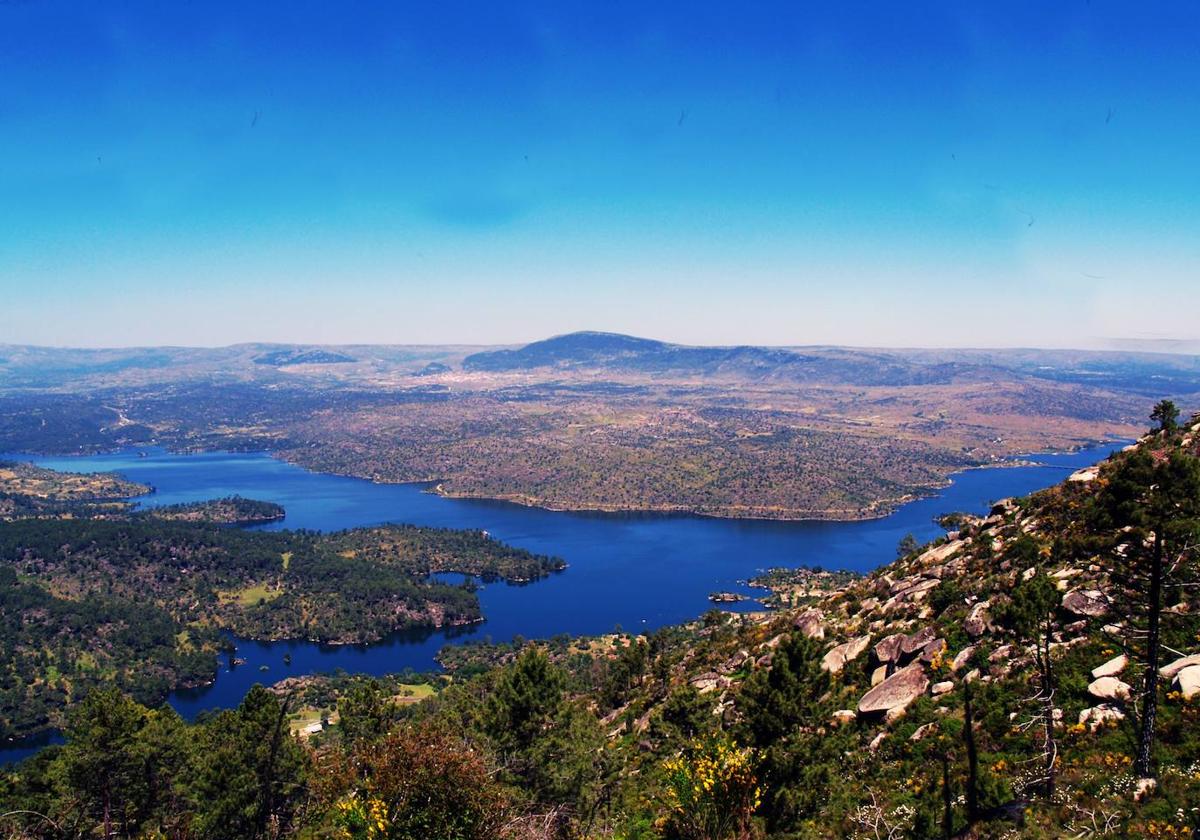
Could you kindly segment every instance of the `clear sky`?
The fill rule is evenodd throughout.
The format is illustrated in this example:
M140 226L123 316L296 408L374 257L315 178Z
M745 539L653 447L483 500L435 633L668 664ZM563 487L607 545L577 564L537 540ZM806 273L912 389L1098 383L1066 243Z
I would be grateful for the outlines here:
M67 2L0 0L0 343L217 345L241 341L468 343L520 342L577 329L613 330L693 343L1099 346L1111 340L1200 339L1200 3L1188 2L751 2L344 2Z

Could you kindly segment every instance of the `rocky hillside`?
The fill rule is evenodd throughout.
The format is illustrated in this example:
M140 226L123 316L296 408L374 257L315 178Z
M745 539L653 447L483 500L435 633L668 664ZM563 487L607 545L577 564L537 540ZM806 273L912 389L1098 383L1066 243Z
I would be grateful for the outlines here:
M705 738L719 737L753 751L761 800L745 829L767 837L988 837L1193 836L1200 820L1200 604L1188 583L1200 525L1200 415L1186 427L1152 434L1108 460L1028 498L1001 500L986 517L955 517L958 529L863 578L819 574L766 576L782 609L745 616L712 611L699 622L646 637L618 636L548 645L549 658L577 676L580 697L594 709L616 759L626 795L649 803L661 822L681 817L670 795L671 777L690 756L703 764ZM1151 603L1145 579L1157 534L1168 552L1162 594L1148 763L1141 765ZM455 651L447 666L463 675L482 660L520 670L521 651L506 647ZM1173 481L1185 492L1164 507L1158 503ZM453 691L437 702L456 706Z
M1200 822L1200 609L1194 588L1200 504L1199 416L1183 428L1151 435L1105 462L1029 498L1002 500L984 517L959 517L959 529L864 578L824 591L809 582L795 608L744 619L710 617L676 668L696 694L709 697L725 728L770 754L780 744L756 742L748 717L762 713L757 696L770 686L775 707L799 706L807 712L789 718L781 736L803 744L809 761L834 760L842 769L823 776L823 795L798 809L794 790L787 803L773 802L771 787L796 785L796 770L768 758L762 772L767 829L800 831L796 836L942 836L945 824L972 836L1192 836ZM1138 767L1148 653L1149 567L1157 534L1166 547L1157 669L1157 706L1148 767ZM667 711L670 695L657 707L647 702L628 723L642 738ZM1155 510L1155 494L1166 494L1175 465L1183 494ZM803 675L786 699L788 677L777 673L782 650L787 673ZM795 587L784 585L776 595L797 604ZM1144 476L1149 490L1131 496L1131 485Z

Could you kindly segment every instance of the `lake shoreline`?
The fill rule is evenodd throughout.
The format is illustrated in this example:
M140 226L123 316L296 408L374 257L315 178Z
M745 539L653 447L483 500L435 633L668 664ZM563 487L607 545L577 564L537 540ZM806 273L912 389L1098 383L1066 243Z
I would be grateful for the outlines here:
M1003 469L1039 465L1035 458L1057 455L1067 455L1120 443L1130 443L1131 439L1114 438L1089 440L1073 448L1020 454L948 470L940 483L923 486L901 496L874 500L864 507L852 509L792 510L777 515L741 514L732 508L704 511L685 505L663 505L642 507L594 503L566 504L513 495L478 494L445 489L449 478L428 478L394 481L347 472L312 470L299 460L287 457L287 450L176 448L159 444L96 450L84 452L37 452L0 454L0 458L82 458L159 450L174 455L184 456L223 453L246 455L263 455L314 474L356 479L380 486L413 486L444 499L500 503L554 513L630 516L691 517L724 521L803 523L808 522L864 522L887 518L906 504L935 497L951 485L955 476L975 470ZM148 493L127 498L135 502L154 497L156 490L152 485Z
M995 461L969 465L949 471L942 482L899 497L880 500L856 514L832 509L817 511L794 511L797 515L764 516L702 511L684 506L632 507L587 504L576 506L563 506L536 500L526 500L513 496L481 495L444 489L444 480L426 480L406 482L384 482L353 475L346 476L383 484L423 486L430 493L446 499L494 502L555 513L637 516L691 517L724 521L774 522L791 523L822 522L863 522L884 519L906 504L935 497L953 484L954 477L969 471L1042 466L1035 458L1039 456L1068 455L1103 446L1130 443L1128 439L1095 440L1072 450L1022 454ZM272 457L277 457L273 452L265 451ZM325 473L333 475L344 475L339 473Z
M31 456L43 466L59 469L120 472L159 488L154 497L143 497L143 507L234 495L280 503L287 511L286 521L251 527L331 531L394 522L489 532L494 538L532 552L559 556L569 563L569 574L552 575L531 586L485 584L478 589L483 619L464 626L407 630L375 643L317 644L299 640L263 641L233 637L234 656L246 663L231 670L221 658L215 679L207 685L173 691L168 701L188 720L206 709L235 707L252 684L296 676L335 672L379 674L437 670L437 654L447 645L476 640L600 635L620 626L635 634L692 620L712 606L712 592L749 593L747 601L723 604L741 613L763 594L746 583L767 569L809 567L862 572L890 561L899 540L909 532L924 542L946 533L935 521L945 511L986 512L998 498L1021 495L1060 482L1071 471L1098 462L1120 446L1112 443L1071 454L1039 453L1023 460L956 471L940 491L902 505L888 515L860 521L791 521L715 518L676 512L599 513L553 512L500 501L451 499L427 492L428 483L398 485L312 472L263 453L136 454L59 459ZM20 747L0 745L0 761L12 761Z

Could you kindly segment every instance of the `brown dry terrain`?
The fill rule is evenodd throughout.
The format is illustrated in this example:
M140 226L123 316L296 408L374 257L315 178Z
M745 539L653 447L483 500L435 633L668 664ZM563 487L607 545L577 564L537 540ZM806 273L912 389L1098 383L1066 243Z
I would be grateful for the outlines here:
M69 517L85 513L96 516L124 513L130 506L127 499L150 492L150 487L125 480L115 475L102 473L84 474L52 471L27 463L0 461L0 521L29 517Z
M494 498L559 509L686 511L719 516L778 518L856 518L880 514L895 504L941 485L951 471L1034 450L1066 448L1105 438L1133 436L1137 428L1106 404L1092 404L1068 385L1008 394L981 386L787 390L776 388L653 387L630 395L544 394L530 399L525 388L496 382L475 384L474 392L438 403L410 403L364 408L351 414L329 409L291 426L281 456L310 468L384 481L434 480L445 495ZM1143 414L1134 400L1123 400L1125 416ZM1035 414L1035 402L1049 415Z
M117 500L144 494L150 491L150 487L125 480L116 475L104 473L76 473L62 472L41 468L28 463L0 462L0 493L30 496L53 502Z
M35 348L0 348L0 450L91 451L151 442L179 449L265 449L308 468L388 482L430 481L445 495L494 498L558 509L682 511L732 517L849 519L874 516L944 483L951 472L1028 452L1062 449L1138 434L1154 402L1165 395L1190 404L1200 393L1200 357L1066 351L898 351L827 348L695 348L608 334L579 333L514 349L242 346L217 350L54 351Z

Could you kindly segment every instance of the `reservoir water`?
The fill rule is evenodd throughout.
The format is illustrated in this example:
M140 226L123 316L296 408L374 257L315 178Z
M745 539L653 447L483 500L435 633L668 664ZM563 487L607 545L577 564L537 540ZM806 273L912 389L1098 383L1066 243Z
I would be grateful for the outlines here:
M391 522L488 531L495 538L535 552L561 556L569 568L530 585L490 584L478 592L487 621L463 630L400 634L371 646L324 646L306 642L261 643L237 638L237 656L247 662L234 668L224 660L212 686L172 694L170 702L187 719L206 709L235 706L255 682L270 683L291 676L338 670L373 674L436 668L435 655L444 644L481 639L544 638L560 634L599 634L618 628L638 632L694 618L712 606L706 597L715 590L754 593L743 581L768 567L818 565L828 569L870 570L894 559L897 543L910 532L922 543L943 534L934 519L947 511L985 512L993 501L1059 483L1069 472L1099 461L1124 444L1112 443L1072 453L1029 456L1036 465L992 467L961 472L938 494L905 505L885 518L855 522L783 522L715 519L683 515L565 513L525 507L509 503L441 498L414 484L377 484L362 480L310 472L260 453L211 453L186 455L150 450L75 457L3 456L66 471L115 471L132 480L152 485L156 492L138 501L151 506L237 495L276 502L286 507L286 519L262 527L333 530ZM15 761L41 744L24 743L0 750L0 762Z

